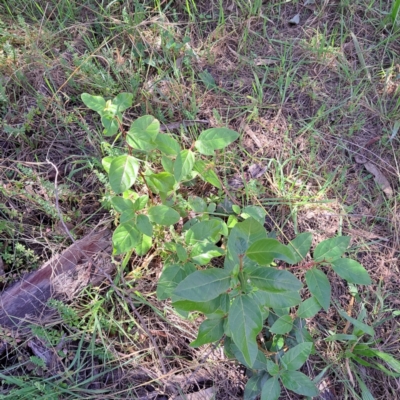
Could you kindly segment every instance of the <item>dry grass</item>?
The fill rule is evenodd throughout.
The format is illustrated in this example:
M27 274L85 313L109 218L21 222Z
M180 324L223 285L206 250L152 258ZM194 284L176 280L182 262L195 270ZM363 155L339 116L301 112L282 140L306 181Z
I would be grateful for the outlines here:
M67 238L59 234L54 189L55 172L45 158L57 165L60 174L58 184L61 211L78 238L109 215L102 207L105 179L98 159L105 153L99 121L83 107L78 95L83 92L112 96L126 90L135 94L134 105L125 123L145 113L152 114L165 123L194 119L209 119L211 127L228 125L242 134L240 144L233 155L220 155L219 170L227 185L231 176L240 176L254 163L269 167L263 177L245 183L244 188L232 191L243 203L263 205L268 213L266 223L285 242L300 232L313 232L314 244L340 233L352 236L350 256L367 267L374 284L359 291L360 299L350 311L355 318L363 303L368 311L367 322L375 327L380 348L399 359L399 320L400 232L399 183L400 135L392 130L400 117L400 31L384 23L383 11L389 11L387 2L320 2L307 6L297 1L287 2L269 1L258 8L243 0L186 2L196 13L188 12L182 2L160 2L165 13L158 13L157 2L145 2L143 9L133 1L125 10L117 3L104 9L93 0L81 5L67 0L55 3L36 2L37 8L15 0L0 6L2 20L0 46L0 252L5 268L0 284L4 288L27 271L34 260L36 266L69 244ZM120 298L106 288L83 294L71 304L85 324L56 321L51 325L57 333L66 332L65 352L84 360L74 377L76 385L72 395L62 387L63 398L96 398L92 390L103 389L102 398L152 397L156 392L170 394L185 384L193 369L202 387L216 383L219 399L243 398L244 372L224 357L220 350L194 350L187 345L194 339L201 317L186 321L178 317L167 303L157 301L154 292L162 266L154 263L143 269L138 267L144 260L134 260L121 280L121 291L132 296L164 356L169 374L161 378L157 357ZM322 339L331 332L342 332L346 323L333 307L308 322L318 350L306 366L312 379L328 365L325 381L336 398L361 398L357 380L354 391L342 343L327 343ZM398 379L367 367L360 367L361 375L375 399L397 399ZM28 369L30 353L24 338L17 338L1 362L6 371L12 371L19 360L26 364L16 375L47 379L52 371L40 375ZM362 165L354 160L360 154L375 164L391 183L395 195L388 199ZM347 311L352 297L344 281L330 273L334 301ZM97 355L89 365L94 350L113 355L109 364ZM192 128L181 131L182 142L199 133ZM206 71L215 83L206 88L200 74ZM92 320L88 311L98 306L98 320ZM287 22L299 12L300 24L292 25ZM82 382L97 374L101 377L83 386ZM293 394L286 393L284 398L297 399ZM66 375L70 359L62 368ZM117 371L113 379L106 374ZM15 248L18 242L25 250Z

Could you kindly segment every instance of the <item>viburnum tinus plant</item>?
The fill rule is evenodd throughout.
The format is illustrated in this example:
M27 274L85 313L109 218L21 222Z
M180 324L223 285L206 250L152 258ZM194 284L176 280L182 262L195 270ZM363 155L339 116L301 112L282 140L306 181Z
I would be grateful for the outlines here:
M101 97L84 93L81 98L85 105L100 114L105 136L117 136L102 163L109 177L112 206L119 217L118 225L113 235L114 254L146 254L152 246L157 248L164 261L164 267L158 282L157 295L160 300L171 299L176 311L185 318L191 312L204 313L205 320L200 326L197 338L191 345L196 347L209 343L223 342L226 354L237 359L248 368L249 379L245 391L245 399L252 399L261 393L262 400L279 399L282 386L304 396L314 396L319 394L315 384L299 370L313 351L313 340L305 327L305 318L310 318L322 309L327 310L331 302L331 287L325 271L331 268L342 278L353 284L370 284L370 278L364 267L354 260L343 257L349 245L350 237L341 236L323 241L314 248L312 262L303 263L310 250L312 241L311 233L302 233L285 246L270 235L264 227L265 212L263 208L254 206L241 207L234 205L229 215L206 198L186 196L187 186L195 179L199 178L222 190L222 185L213 168L213 162L210 157L239 138L238 133L226 128L216 128L204 130L188 148L183 148L172 135L161 133L159 121L147 114L134 121L127 132L124 128L122 112L132 106L132 94L122 93L108 101ZM305 286L290 270L297 264L305 270ZM308 297L302 301L300 291Z

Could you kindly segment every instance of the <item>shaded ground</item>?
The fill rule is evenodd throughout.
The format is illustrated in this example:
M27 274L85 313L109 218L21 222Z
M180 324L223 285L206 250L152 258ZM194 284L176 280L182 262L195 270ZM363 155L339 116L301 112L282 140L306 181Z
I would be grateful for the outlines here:
M217 166L226 186L242 203L263 205L267 212L266 226L286 242L300 232L312 231L315 243L338 234L352 235L350 255L366 267L375 283L366 289L359 288L360 299L352 308L349 287L334 274L330 274L334 301L357 317L362 303L368 311L367 323L374 325L381 349L398 358L400 211L398 203L400 140L395 128L400 116L400 34L386 23L383 12L389 11L389 4L339 1L305 6L296 1L284 3L273 1L262 4L233 1L162 4L163 13L158 13L156 3L113 4L106 9L92 0L82 4L37 2L37 7L14 0L1 5L0 72L0 255L4 267L0 283L4 289L28 271L34 269L70 244L59 224L59 210L78 239L102 221L112 222L104 189L106 179L99 160L108 150L102 140L99 120L83 106L79 96L84 92L111 97L125 90L134 93L134 104L125 123L148 112L165 124L195 119L208 120L211 127L226 125L242 134L239 146L219 156ZM148 339L139 331L122 298L107 296L107 284L101 289L89 290L73 301L76 319L51 322L54 348L64 336L70 339L70 358L64 358L65 374L75 355L96 353L96 362L91 365L81 362L75 390L93 390L118 384L107 380L105 362L115 363L122 371L117 379L122 398L134 390L124 383L140 363L143 385L160 375L157 358ZM208 354L207 362L200 367L208 382L217 383L218 399L243 398L244 372L216 351L190 349L188 343L195 338L196 324L179 319L167 305L157 301L154 293L161 266L154 260L133 259L122 281L124 294L131 294L168 361L171 382L189 374L191 368ZM342 332L346 324L332 306L328 313L320 313L308 323L316 343L317 354L310 359L304 372L313 378L328 365L332 365L324 381L336 398L354 398L361 393L342 354L342 346L321 340L331 332ZM359 370L375 399L397 398L398 379L364 366ZM16 338L1 365L10 372L20 356L26 366L16 374L41 377L30 359L33 354L25 340ZM364 156L386 177L394 194L388 198L356 156ZM196 127L174 131L186 145L200 132ZM267 168L262 176L253 180L247 169L255 163ZM210 187L195 187L193 191L221 197L225 196ZM81 337L85 337L83 348L72 348ZM165 387L149 384L149 390L157 387L160 393L168 392ZM81 383L99 373L103 379ZM288 23L298 13L300 24ZM102 396L112 398L115 393L109 389Z

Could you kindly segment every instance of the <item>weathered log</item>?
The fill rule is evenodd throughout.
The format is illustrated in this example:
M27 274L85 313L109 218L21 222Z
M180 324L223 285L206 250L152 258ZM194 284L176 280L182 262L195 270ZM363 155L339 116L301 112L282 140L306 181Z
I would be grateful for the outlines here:
M99 284L104 278L103 272L111 273L113 266L111 259L111 233L107 229L99 232L90 234L72 244L68 249L46 262L40 269L26 275L19 281L2 293L0 297L0 327L15 328L22 324L36 320L42 316L46 309L46 304L49 299L54 298L66 297L70 298L86 286L90 284Z

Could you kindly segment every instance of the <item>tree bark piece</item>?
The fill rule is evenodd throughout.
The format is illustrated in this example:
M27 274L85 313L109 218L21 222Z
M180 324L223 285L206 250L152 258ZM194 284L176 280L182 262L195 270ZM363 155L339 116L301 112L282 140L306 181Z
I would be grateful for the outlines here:
M111 261L111 232L107 229L96 233L92 233L77 241L59 255L54 257L47 262L38 270L26 275L19 281L1 294L0 299L0 327L15 328L22 324L37 320L46 312L46 304L49 299L66 297L71 298L88 284L99 284L104 278L103 272L112 273L113 265Z

